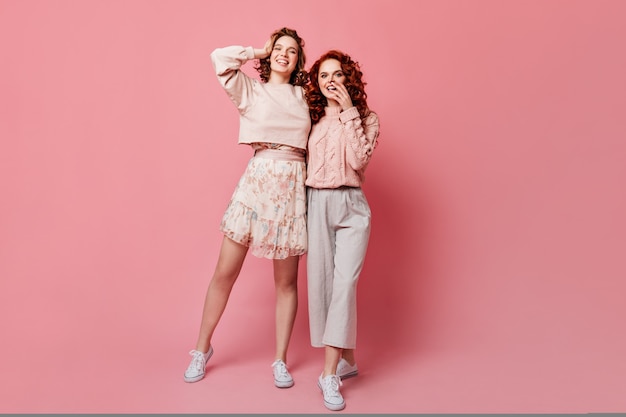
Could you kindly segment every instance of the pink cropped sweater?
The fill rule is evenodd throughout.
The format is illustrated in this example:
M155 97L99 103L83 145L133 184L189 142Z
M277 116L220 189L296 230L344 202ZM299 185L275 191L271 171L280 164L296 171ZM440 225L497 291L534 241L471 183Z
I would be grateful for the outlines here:
M311 124L308 106L304 98L304 92L302 87L289 84L269 84L250 77L240 70L241 66L254 57L253 47L231 46L215 49L211 54L211 58L217 77L230 99L236 106L240 114L240 122L238 143L249 144L256 142L283 144L302 149L306 149Z
M308 144L308 157L306 185L315 188L337 188L343 186L360 187L363 183L365 170L371 158L373 150L376 146L379 133L379 120L377 114L372 112L362 120L356 106L341 112L341 106L326 107L324 116L312 128Z

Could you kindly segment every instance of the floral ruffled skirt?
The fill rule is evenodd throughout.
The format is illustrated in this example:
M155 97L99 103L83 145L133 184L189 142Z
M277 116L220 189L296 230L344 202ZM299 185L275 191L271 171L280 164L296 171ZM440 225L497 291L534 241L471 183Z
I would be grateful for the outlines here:
M246 169L238 183L222 219L220 229L224 235L238 243L249 247L252 254L261 258L282 259L307 253L306 204L306 193L305 189L306 169L304 158L301 154L288 151L269 149L257 150L254 157L250 159Z

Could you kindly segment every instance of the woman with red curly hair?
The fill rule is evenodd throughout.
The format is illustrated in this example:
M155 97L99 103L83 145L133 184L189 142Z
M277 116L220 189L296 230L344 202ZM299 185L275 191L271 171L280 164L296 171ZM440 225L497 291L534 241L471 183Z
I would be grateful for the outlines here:
M239 132L238 143L248 145L255 151L238 183L221 221L220 228L224 235L216 267L206 294L200 327L195 349L190 351L192 359L184 375L185 382L195 382L204 378L207 362L213 353L212 338L215 329L224 311L232 289L241 269L248 250L256 257L271 259L273 263L276 300L276 353L272 366L275 387L286 388L293 386L294 381L287 369L287 351L296 315L298 298L297 281L299 259L307 250L305 164L306 146L311 125L308 108L304 95L303 85L306 81L304 42L293 29L283 28L274 32L262 48L231 46L215 49L210 56L219 82L239 112ZM260 76L260 80L248 76L240 68L251 59L258 60L255 68Z
M343 379L359 374L355 359L357 321L356 294L358 279L364 263L370 232L371 211L362 189L364 174L378 140L379 132L378 115L369 109L360 67L350 56L340 51L331 50L320 57L309 70L309 81L305 87L312 125L308 143L307 188L308 232L307 277L311 345L325 348L325 368L317 381L323 393L324 403L329 410L343 410L345 402L339 390Z

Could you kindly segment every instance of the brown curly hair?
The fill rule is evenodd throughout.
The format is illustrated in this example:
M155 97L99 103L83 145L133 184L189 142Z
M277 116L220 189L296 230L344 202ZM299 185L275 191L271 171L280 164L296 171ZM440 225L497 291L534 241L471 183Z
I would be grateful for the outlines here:
M330 50L321 56L312 66L308 72L308 81L305 87L305 94L309 107L312 124L316 123L324 116L325 108L328 104L327 98L323 95L319 86L318 77L321 64L325 61L330 59L334 59L340 62L342 71L346 78L344 84L351 97L352 102L359 112L361 119L369 115L370 111L367 105L367 95L365 91L365 86L367 83L362 80L363 75L359 63L353 60L349 55L337 50Z
M283 36L288 36L294 39L298 45L298 61L295 68L290 77L289 83L293 85L302 86L307 82L307 74L305 70L305 65L306 59L304 51L305 41L299 36L295 30L285 27L277 30L271 35L272 43L272 48L277 40ZM265 57L267 58L259 59L254 68L259 72L261 80L264 82L268 82L271 71L270 57Z

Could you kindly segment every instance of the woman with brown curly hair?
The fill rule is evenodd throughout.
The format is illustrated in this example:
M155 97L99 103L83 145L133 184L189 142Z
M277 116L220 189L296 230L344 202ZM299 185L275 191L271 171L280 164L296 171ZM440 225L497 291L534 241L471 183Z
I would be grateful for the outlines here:
M379 136L379 120L377 114L369 109L360 67L350 56L340 51L331 50L320 57L309 70L309 82L305 88L313 126L309 138L307 176L308 231L307 278L311 345L325 348L325 360L323 372L318 379L318 384L323 393L324 403L329 410L343 410L345 402L339 390L341 380L358 374L355 358L357 320L356 293L358 279L364 263L370 231L371 212L361 186L364 181L364 175Z
M276 297L276 356L272 365L275 385L280 388L292 387L294 381L287 369L287 351L296 315L298 299L297 280L299 257L307 251L305 167L306 146L311 123L302 85L306 82L304 42L293 29L283 28L274 32L262 48L232 46L216 49L210 54L218 80L238 110L240 124L238 143L250 145L255 152L238 183L221 221L220 228L224 235L216 267L206 294L200 329L195 349L190 351L192 359L184 375L185 382L195 382L204 378L207 362L214 352L211 340L215 329L224 311L232 289L241 269L248 250L255 256L273 260L274 278ZM255 68L260 76L260 81L245 74L240 68L251 59L259 60Z

